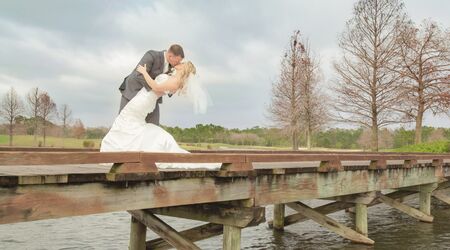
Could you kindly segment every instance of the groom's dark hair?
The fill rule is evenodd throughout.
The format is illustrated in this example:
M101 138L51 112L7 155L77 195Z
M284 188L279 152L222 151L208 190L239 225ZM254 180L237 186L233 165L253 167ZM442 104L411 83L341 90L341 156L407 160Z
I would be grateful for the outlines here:
M171 45L168 51L172 53L172 54L176 56L181 56L179 57L184 58L184 53L183 49L180 45L176 44L172 44L174 45Z

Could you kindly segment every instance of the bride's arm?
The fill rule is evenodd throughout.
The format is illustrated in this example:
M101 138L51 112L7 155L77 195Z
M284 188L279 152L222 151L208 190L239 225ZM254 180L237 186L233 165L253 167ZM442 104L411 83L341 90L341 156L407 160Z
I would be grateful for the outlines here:
M138 66L136 70L144 76L144 78L149 86L151 87L153 91L158 92L166 92L164 91L174 92L179 89L179 85L177 82L174 78L170 78L162 83L158 84L151 78L146 69L146 65L144 63L144 66L140 65Z

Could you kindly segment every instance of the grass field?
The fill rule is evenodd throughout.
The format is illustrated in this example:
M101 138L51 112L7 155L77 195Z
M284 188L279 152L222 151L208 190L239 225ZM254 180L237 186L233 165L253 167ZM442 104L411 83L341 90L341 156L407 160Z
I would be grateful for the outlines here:
M99 147L101 140L99 139L85 139L67 138L63 139L59 137L46 137L46 147L55 147L78 148L83 148L83 141L91 141L95 143L95 148ZM28 135L17 135L13 137L13 146L30 147L35 147L39 145L39 141L43 146L43 137L37 137L36 143L34 140L34 136ZM9 146L9 135L0 135L0 146Z
M289 150L289 147L269 147L257 146L235 145L226 144L218 143L180 143L181 147L187 150L203 150L210 149L214 150L223 149L248 149L271 150ZM83 148L83 141L90 141L94 142L95 148L99 148L100 143L102 139L87 139L65 138L63 143L62 138L58 137L46 137L46 147L54 147L77 148ZM43 137L38 137L35 143L34 136L30 135L16 135L13 139L13 146L24 147L35 147L39 146L39 141L43 146ZM9 146L9 135L0 135L0 146Z
M181 147L187 150L223 150L230 149L228 150L238 149L242 150L246 149L259 150L291 150L291 147L270 147L260 146L240 145L236 145L220 143L179 143ZM77 148L84 148L83 143L86 141L90 141L94 143L94 148L99 148L101 139L85 139L67 138L63 139L59 137L46 137L46 147L54 147ZM13 139L13 146L24 147L38 147L40 142L43 147L43 137L38 137L35 143L34 136L30 135L16 135ZM9 135L0 135L0 146L9 146ZM349 150L341 149L319 148L314 148L311 150L322 151L353 151L357 152L363 150ZM300 150L306 150L306 148L300 148Z

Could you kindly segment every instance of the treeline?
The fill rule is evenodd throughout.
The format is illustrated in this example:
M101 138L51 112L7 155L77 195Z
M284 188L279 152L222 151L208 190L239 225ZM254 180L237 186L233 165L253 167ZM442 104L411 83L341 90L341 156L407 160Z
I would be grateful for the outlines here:
M20 96L12 86L1 98L0 103L0 115L6 123L0 126L0 134L9 134L9 145L13 146L13 139L14 135L33 135L35 146L46 146L46 140L47 136L61 137L64 145L64 138L68 137L80 139L88 138L86 139L102 138L108 130L108 128L86 128L81 120L73 118L72 109L66 104L57 105L48 93L38 88L33 88L23 97ZM42 136L42 140L38 140L38 136Z
M207 125L200 124L191 128L163 127L174 136L177 141L185 143L221 143L235 145L268 146L266 147L290 147L291 141L283 129L255 127L247 129L227 129L223 127L211 124ZM344 129L334 128L315 133L311 139L311 143L312 147L321 148L348 149L357 149L370 150L371 135L369 130L363 128L355 129ZM415 130L409 130L404 128L390 129L385 129L380 130L379 144L381 149L388 149L399 148L415 144ZM421 132L424 142L433 142L446 140L450 140L450 128L445 128L423 127ZM299 145L307 145L307 137L302 135L299 139Z
M292 148L296 151L301 143L311 149L313 139L319 137L325 127L330 127L330 122L346 124L363 128L364 139L359 144L374 151L387 146L381 143L387 138L392 138L385 128L407 124L414 124L414 143L419 144L426 141L425 133L422 129L425 114L450 114L450 29L430 20L426 20L419 24L414 23L409 17L402 1L398 0L360 0L354 4L353 16L347 21L345 28L338 38L338 44L341 52L334 64L336 76L333 80L334 86L332 90L333 96L326 96L323 85L320 69L320 60L311 50L310 42L298 30L290 37L288 46L282 57L279 76L273 84L271 104L268 109L269 116L277 127L281 128L290 136ZM359 136L350 133L344 140ZM304 135L306 142L300 141ZM345 141L339 143L348 145ZM400 145L396 141L393 145Z

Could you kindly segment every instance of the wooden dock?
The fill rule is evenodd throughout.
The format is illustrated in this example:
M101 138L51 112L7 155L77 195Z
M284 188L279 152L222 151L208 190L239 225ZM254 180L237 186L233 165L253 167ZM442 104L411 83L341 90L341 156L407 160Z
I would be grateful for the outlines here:
M140 152L100 153L93 150L10 148L0 148L0 224L4 224L119 211L129 211L131 220L129 249L199 249L194 242L223 234L223 249L240 249L241 229L266 223L274 230L280 230L289 225L307 220L311 220L355 243L374 244L369 235L367 222L368 207L383 203L401 211L420 221L430 223L434 220L430 209L432 196L450 205L450 197L443 191L450 187L450 154L400 153L261 151L194 151L190 154L146 153ZM155 163L223 163L220 170L184 169L157 170ZM203 225L179 232L155 215L162 215L204 221ZM352 229L327 216L327 214L350 208L356 213L355 225ZM309 207L303 201L312 199L325 199L333 202L317 207ZM401 203L404 199L416 195L420 196L417 208ZM264 208L269 205L274 205L273 220L266 221ZM146 229L151 230L161 237L146 242ZM286 206L297 212L290 215L284 214Z

